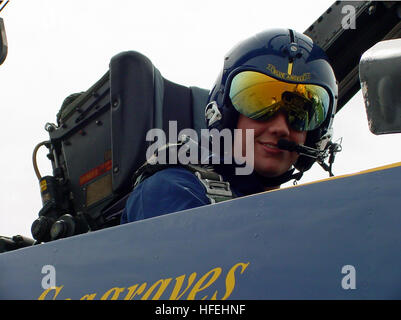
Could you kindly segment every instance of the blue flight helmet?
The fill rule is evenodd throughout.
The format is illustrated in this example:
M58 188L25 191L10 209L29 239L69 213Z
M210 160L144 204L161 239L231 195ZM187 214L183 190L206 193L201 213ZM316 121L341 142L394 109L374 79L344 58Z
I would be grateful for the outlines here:
M270 77L272 81L293 87L297 85L315 87L324 93L326 102L320 114L320 120L311 126L313 120L309 118L309 124L303 130L308 130L305 146L322 150L331 140L332 130L331 128L336 109L338 92L337 82L332 68L324 51L307 36L288 29L270 29L242 41L233 48L225 57L223 69L220 73L209 95L208 102L205 112L207 125L209 129L215 128L219 130L226 128L232 129L236 128L240 109L237 105L234 106L230 90L237 75L248 71ZM301 172L309 171L316 159L300 155L294 167Z

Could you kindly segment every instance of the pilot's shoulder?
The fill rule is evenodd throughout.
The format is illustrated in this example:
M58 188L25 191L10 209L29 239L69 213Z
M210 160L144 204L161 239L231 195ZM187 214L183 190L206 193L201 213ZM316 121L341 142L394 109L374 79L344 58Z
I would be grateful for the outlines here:
M161 188L170 187L168 188L181 187L194 187L204 189L201 183L194 173L182 167L173 166L175 167L168 167L159 171L158 171L151 176L145 179L140 185L142 184L148 188L150 187Z

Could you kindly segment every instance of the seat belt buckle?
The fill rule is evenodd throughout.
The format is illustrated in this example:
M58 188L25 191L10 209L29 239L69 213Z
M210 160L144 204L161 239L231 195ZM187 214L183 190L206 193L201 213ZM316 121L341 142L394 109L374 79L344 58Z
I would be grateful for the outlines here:
M213 180L209 179L203 179L200 173L199 172L195 172L195 174L204 186L206 190L206 196L210 199L212 204L226 200L232 199L233 197L232 191L231 191L229 182L226 182L222 181L222 178L219 174L219 177L220 181Z

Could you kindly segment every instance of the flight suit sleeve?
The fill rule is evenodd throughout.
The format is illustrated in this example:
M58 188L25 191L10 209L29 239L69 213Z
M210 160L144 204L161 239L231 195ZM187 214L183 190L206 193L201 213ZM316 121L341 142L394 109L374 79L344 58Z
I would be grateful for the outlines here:
M207 198L205 188L193 173L183 168L169 168L156 173L139 184L134 190L129 197L121 217L121 224L140 220L188 209L210 204L210 200Z

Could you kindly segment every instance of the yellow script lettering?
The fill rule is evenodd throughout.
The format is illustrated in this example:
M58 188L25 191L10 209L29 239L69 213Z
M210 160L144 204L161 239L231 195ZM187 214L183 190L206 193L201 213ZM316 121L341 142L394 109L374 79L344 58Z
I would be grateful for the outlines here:
M107 291L101 298L101 300L107 300L110 295L113 294L110 300L117 300L120 293L124 291L126 289L124 288L120 288L116 287Z
M138 284L136 284L128 288L128 292L124 300L133 300L133 298L137 295L138 295L142 294L145 289L147 285L147 284L145 281L137 290Z
M218 267L211 270L207 273L201 278L199 280L194 286L189 294L187 298L189 300L194 300L196 296L197 293L207 288L213 283L215 282L220 275L222 270L222 269ZM204 285L202 284L210 277L208 276L212 275L208 282ZM207 298L207 296L206 296L201 299L203 300Z
M225 294L222 298L222 300L226 300L231 294L233 291L235 287L235 272L238 267L241 267L241 269L240 273L242 274L248 266L249 265L249 261L248 263L238 263L231 268L227 274L226 279L226 290Z
M169 284L172 279L173 278L169 278L167 279L163 279L159 280L153 284L143 296L141 299L142 300L147 300L155 288L159 285L160 285L159 289L153 297L152 300L158 300L165 290L166 288Z
M56 300L56 298L60 292L61 290L64 286L57 287L57 286L55 287L51 287L47 289L39 296L38 300L44 300L49 292L53 290L55 290L54 297L53 295L53 300Z
M179 300L186 292L192 284L194 281L196 277L196 273L195 272L191 274L188 279L188 284L187 286L181 294L179 294L179 292L181 288L186 276L185 274L176 278L176 283L174 288L170 297L170 300Z

